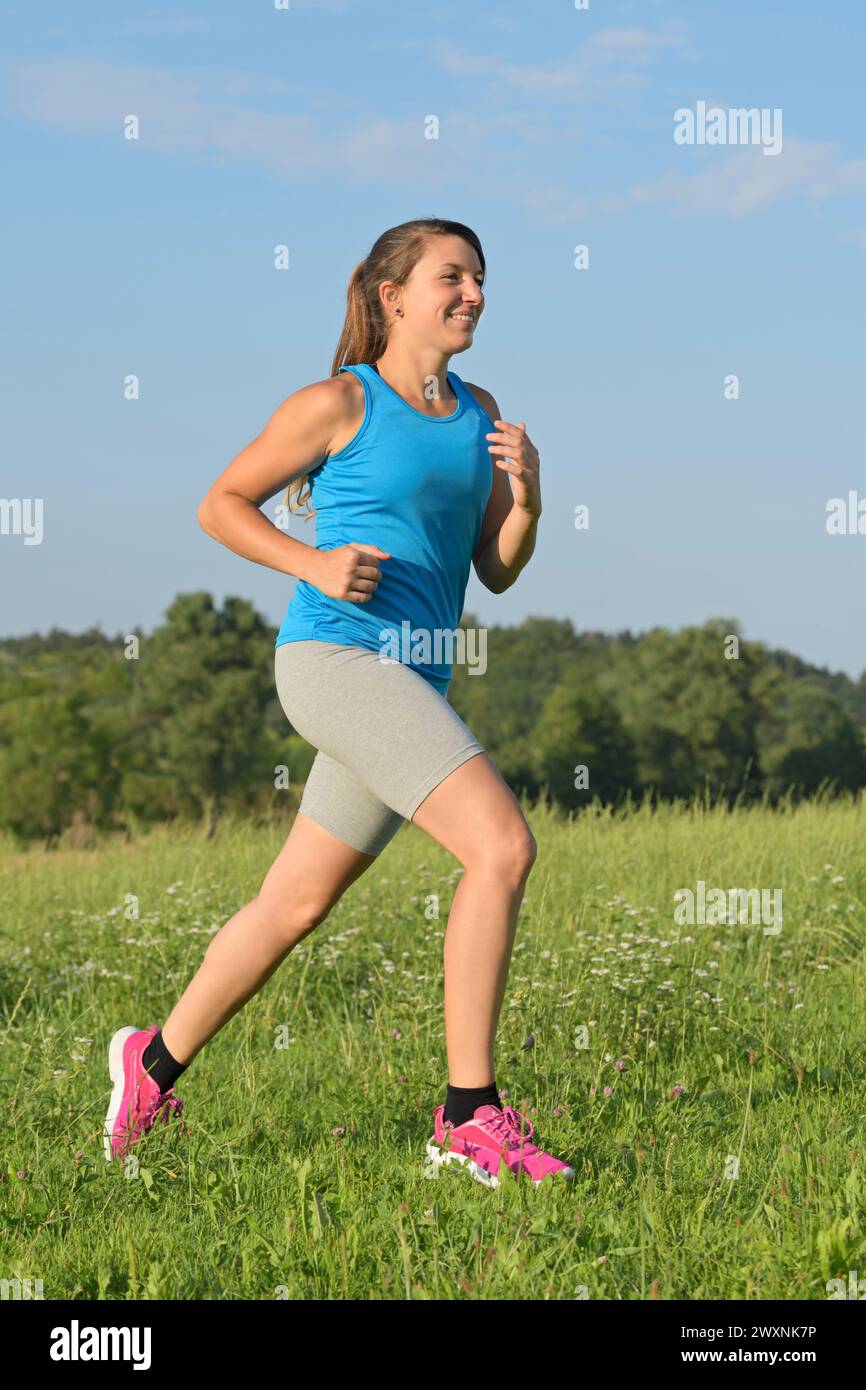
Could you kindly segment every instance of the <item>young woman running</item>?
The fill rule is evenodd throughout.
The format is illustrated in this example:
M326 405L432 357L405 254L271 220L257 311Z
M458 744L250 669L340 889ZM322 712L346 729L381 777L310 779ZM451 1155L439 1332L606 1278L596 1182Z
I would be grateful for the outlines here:
M122 1158L160 1115L183 1114L173 1084L204 1045L258 991L297 944L315 929L408 819L456 856L464 869L449 914L444 946L446 1047L450 1080L426 1152L437 1163L463 1163L477 1180L496 1187L501 1163L533 1180L574 1176L573 1169L531 1142L533 1124L511 1107L501 1107L494 1076L494 1043L523 891L536 855L536 843L514 795L483 748L447 700L453 653L446 640L457 634L471 562L485 586L497 594L512 585L532 554L540 511L539 456L521 424L504 422L494 397L447 369L452 355L469 349L484 303L485 260L477 235L463 224L428 217L383 232L350 279L346 319L329 378L301 388L279 406L261 434L234 459L200 504L199 519L206 532L235 552L299 579L275 644L275 679L280 702L292 727L318 750L289 836L256 897L233 916L210 943L199 970L161 1029L122 1027L111 1040L108 1063L114 1087L105 1124L105 1155ZM289 537L258 509L283 486L299 493L306 479L319 521L315 548Z

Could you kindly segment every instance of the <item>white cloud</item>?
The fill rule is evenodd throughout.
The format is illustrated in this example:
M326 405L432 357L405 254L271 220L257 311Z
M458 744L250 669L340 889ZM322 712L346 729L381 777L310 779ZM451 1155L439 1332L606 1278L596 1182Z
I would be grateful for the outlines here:
M500 176L503 189L513 174L515 151L553 145L570 146L585 140L583 132L513 110L490 111L476 105L448 109L443 115L439 140L425 139L426 108L396 121L369 115L344 96L336 108L329 93L277 78L263 78L247 71L217 71L204 67L181 71L137 65L60 59L8 65L7 99L22 115L53 128L101 133L121 141L123 119L132 113L140 119L140 149L258 163L284 176L334 172L352 181L417 182L430 189L465 187Z
M772 158L765 158L759 146L739 146L732 149L680 147L677 158L685 162L697 156L703 165L696 173L675 172L633 187L627 197L635 204L663 204L680 213L741 215L766 208L795 196L818 200L844 194L866 191L866 160L846 160L834 143L801 141L786 136L782 150Z
M8 65L7 99L19 112L38 122L59 128L101 132L121 139L123 118L132 113L140 119L140 147L170 152L211 154L258 161L281 173L298 174L337 170L351 177L388 179L422 177L436 182L446 171L431 155L431 142L425 140L422 119L390 121L344 111L337 122L329 111L330 133L325 133L315 113L324 108L323 94L280 79L265 79L247 72L217 72L204 68L177 73L170 70L96 61L58 60ZM306 109L300 113L285 111L287 93ZM280 110L256 109L252 101L264 103L277 97Z
M440 45L435 48L432 57L444 70L459 76L489 75L509 96L516 92L524 96L578 100L599 99L617 87L638 85L646 80L638 71L670 49L685 55L688 45L684 34L672 29L653 31L643 28L633 27L602 30L589 36L566 61L553 65L508 62L494 55L470 53L455 47Z
M531 186L518 190L515 194L515 201L532 209L536 216L536 221L542 225L558 225L568 223L578 225L584 221L591 211L591 202L587 198L560 188Z

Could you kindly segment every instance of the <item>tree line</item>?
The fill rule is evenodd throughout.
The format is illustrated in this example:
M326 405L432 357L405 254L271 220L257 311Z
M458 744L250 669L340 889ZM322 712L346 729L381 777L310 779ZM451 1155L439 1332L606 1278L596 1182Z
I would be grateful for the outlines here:
M515 627L487 627L486 671L480 675L457 663L448 696L514 790L574 810L594 799L615 805L630 797L760 799L859 789L866 785L866 671L857 681L741 638L735 620L719 619L673 632L660 628L638 635L576 632L570 621L531 617ZM273 670L275 629L245 599L227 598L220 610L206 591L176 596L156 630L110 637L94 629L0 640L0 828L21 840L53 840L73 825L128 830L176 818L217 817L229 809L254 816L293 811L316 751L290 729L276 695ZM478 629L478 620L465 613L461 626Z

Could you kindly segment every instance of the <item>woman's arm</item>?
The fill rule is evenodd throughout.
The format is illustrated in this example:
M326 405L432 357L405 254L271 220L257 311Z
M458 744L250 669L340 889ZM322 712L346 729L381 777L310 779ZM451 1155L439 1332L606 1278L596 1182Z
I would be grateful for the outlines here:
M538 520L541 510L537 452L523 432L523 442L512 448L491 438L495 452L490 453L494 464L491 492L473 560L477 576L491 592L500 593L512 585L533 554ZM505 435L498 405L494 397L482 388L467 383L493 422L500 422L490 432L493 436ZM509 471L520 478L520 501L516 502L506 475ZM498 465L496 454L518 459L514 465ZM508 426L508 436L518 440L519 431L513 426Z
M491 592L500 593L513 585L534 552L538 516L532 516L513 505L511 510L503 523L476 558L476 572Z
M328 378L297 390L278 407L259 435L240 451L208 491L198 509L198 521L207 534L248 560L314 583L319 552L314 547L285 534L259 510L262 503L322 462L335 435L353 410L351 394L345 390L345 376Z

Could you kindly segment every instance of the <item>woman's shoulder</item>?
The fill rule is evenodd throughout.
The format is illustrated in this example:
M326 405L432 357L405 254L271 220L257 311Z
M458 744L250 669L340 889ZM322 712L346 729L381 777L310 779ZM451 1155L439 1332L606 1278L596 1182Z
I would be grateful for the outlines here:
M325 451L326 458L339 452L357 435L366 413L365 388L359 376L353 370L343 370L338 374L316 381L301 390L308 393L311 405L319 410L321 418L327 423L329 435Z
M353 370L341 369L339 373L313 382L299 388L295 393L298 397L304 395L311 401L320 400L326 402L330 400L338 401L345 397L351 397L358 392L364 393L359 377Z
M364 413L364 388L358 377L350 370L340 374L324 378L299 387L278 408L274 419L282 420L287 431L297 432L302 426L314 432L323 442L323 453L325 457L339 450L346 439L351 437L358 429L358 417Z
M305 399L313 409L317 408L338 426L344 421L345 417L354 415L360 402L363 407L364 397L364 388L359 376L350 370L344 370L337 374L311 383L299 389L296 395Z

